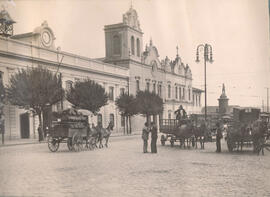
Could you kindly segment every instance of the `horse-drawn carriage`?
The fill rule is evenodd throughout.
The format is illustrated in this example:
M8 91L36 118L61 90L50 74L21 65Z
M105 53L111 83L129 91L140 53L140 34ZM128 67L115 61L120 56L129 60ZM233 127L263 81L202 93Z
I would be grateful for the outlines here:
M234 108L233 111L233 117L231 121L228 121L227 138L227 146L229 151L231 152L235 149L239 150L239 148L248 147L253 147L253 151L256 152L260 151L262 147L265 143L266 136L265 135L267 132L267 124L265 121L259 120L260 116L260 109L254 108Z
M58 150L60 143L67 143L67 145L68 149L74 151L78 151L82 150L84 145L89 145L89 133L88 116L85 116L79 113L75 110L70 110L70 109L64 111L60 113L56 113L54 114L51 127L49 131L48 142L48 147L50 151L55 152Z
M210 130L208 126L204 120L202 119L200 115L195 115L195 114L188 117L190 118L180 120L176 119L161 119L160 122L160 132L164 134L162 135L161 136L161 145L165 145L166 141L170 141L171 146L174 146L174 143L178 141L180 142L180 146L184 145L185 148L185 141L189 147L192 142L192 145L197 147L197 141L199 141L201 145L201 148L204 148L204 143L210 136Z
M99 125L95 127L90 128L88 121L88 116L84 115L76 110L71 108L72 109L65 110L59 113L54 113L52 120L52 125L49 131L48 140L48 147L52 152L56 152L58 150L60 143L67 143L67 146L70 151L79 151L83 149L89 149L91 150L98 147L97 144L99 141L99 148L103 147L102 142L104 138L106 140L105 145L107 147L108 142L111 132L113 128L113 124L110 122L108 127L106 129Z

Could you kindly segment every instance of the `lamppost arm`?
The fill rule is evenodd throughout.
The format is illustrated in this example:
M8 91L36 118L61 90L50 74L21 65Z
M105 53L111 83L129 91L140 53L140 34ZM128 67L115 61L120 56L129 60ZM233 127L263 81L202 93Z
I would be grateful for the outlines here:
M198 63L200 62L199 57L199 52L200 48L202 48L204 52L204 77L205 85L204 83L205 89L205 122L207 119L207 93L206 76L206 63L207 61L211 63L213 62L212 53L212 46L209 44L201 44L197 46L196 55L196 62ZM210 55L210 59L209 57Z

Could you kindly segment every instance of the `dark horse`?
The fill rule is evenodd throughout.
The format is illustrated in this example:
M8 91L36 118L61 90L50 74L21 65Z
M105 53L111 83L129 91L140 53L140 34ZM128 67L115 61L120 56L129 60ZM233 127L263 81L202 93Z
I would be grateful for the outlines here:
M108 147L108 141L114 126L112 126L114 125L110 122L107 128L106 129L101 127L100 129L99 127L99 140L98 138L99 144L99 148L103 148L103 144L102 142L104 138L105 140L105 146Z
M190 146L191 141L192 139L194 126L192 124L190 120L184 120L186 121L182 121L182 122L177 128L175 133L176 137L180 139L180 146L182 147L184 144L184 149L186 147L185 144L186 141L188 149Z
M268 127L267 123L263 121L257 120L251 125L252 129L253 143L253 149L254 153L260 154L261 151L263 156L264 154L265 140L266 134L267 136Z
M196 150L198 147L197 144L199 140L201 148L202 149L204 149L204 144L207 137L208 131L208 129L205 123L206 122L202 122L200 125L194 126L193 132L195 139L195 146Z

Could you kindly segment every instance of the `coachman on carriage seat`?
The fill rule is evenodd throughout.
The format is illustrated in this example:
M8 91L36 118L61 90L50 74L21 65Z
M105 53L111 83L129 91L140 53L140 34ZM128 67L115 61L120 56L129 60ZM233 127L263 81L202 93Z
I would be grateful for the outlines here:
M180 105L178 109L174 112L176 114L176 118L179 122L179 124L178 122L179 126L185 123L187 121L185 121L187 118L187 114L182 105Z

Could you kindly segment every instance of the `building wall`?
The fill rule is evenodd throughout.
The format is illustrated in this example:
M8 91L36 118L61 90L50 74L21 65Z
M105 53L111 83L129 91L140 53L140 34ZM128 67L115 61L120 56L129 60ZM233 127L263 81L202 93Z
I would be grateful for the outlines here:
M62 73L63 85L65 89L67 82L73 82L87 78L87 77L97 82L104 87L108 93L111 86L114 88L114 100L110 102L99 110L103 120L103 127L107 126L110 118L110 114L114 114L115 120L115 132L122 132L121 118L117 109L114 103L115 99L120 95L120 89L123 88L131 94L136 95L137 89L137 81L139 82L140 90L145 90L149 82L149 91L153 91L153 85L156 84L156 92L158 92L158 86L161 85L161 97L164 102L164 107L163 118L175 118L174 111L178 109L179 105L182 105L188 114L200 112L201 105L199 100L193 100L193 94L200 97L201 91L193 91L192 82L192 75L188 65L185 66L177 53L175 60L170 61L167 57L160 61L158 51L151 39L144 52L143 50L143 34L138 20L137 13L132 7L128 12L123 15L123 22L117 24L104 26L106 55L104 62L60 51L55 49L53 32L49 27L46 21L32 32L25 34L15 36L11 39L0 37L0 69L4 74L4 81L7 84L11 74L15 72L19 68L23 68L40 65L45 66L52 71ZM6 130L9 131L10 138L19 137L20 125L19 115L27 111L9 105L5 109L7 115L6 126ZM145 117L139 115L132 118L132 123L133 131L140 131L145 121ZM30 114L30 123L31 137L35 136L38 121ZM114 54L114 45L113 38L116 34L120 39L120 54ZM90 122L96 124L98 118L90 114ZM134 54L132 54L131 37L134 36ZM64 108L70 107L69 103L65 100ZM138 46L140 54L136 54ZM137 37L139 40L139 47L137 44ZM53 106L54 110L57 110L57 106ZM168 95L169 89L170 84L170 96ZM181 89L181 98L179 93Z
M32 45L19 41L0 37L0 69L3 73L3 81L6 86L10 77L13 74L20 68L35 67L38 65L42 65L54 72L57 71L59 64L59 59L64 56L63 60L59 68L59 72L61 72L63 77L63 88L65 88L66 81L73 81L85 79L87 77L101 84L108 93L110 87L114 87L114 99L120 95L120 88L125 88L126 92L128 88L128 69L115 65L108 64L87 58L68 53L58 51ZM6 139L13 139L21 137L20 129L20 115L26 112L26 111L17 107L7 105L5 108L5 135ZM118 111L113 101L109 101L108 104L100 109L103 119L103 126L105 127L108 125L110 113L114 114L115 124L114 132L120 132L124 129L121 126L121 119ZM35 137L38 123L37 118L34 118L30 112L30 120L29 124L30 128L30 138ZM97 117L93 116L89 120L96 122ZM66 101L64 104L64 108L71 106Z

